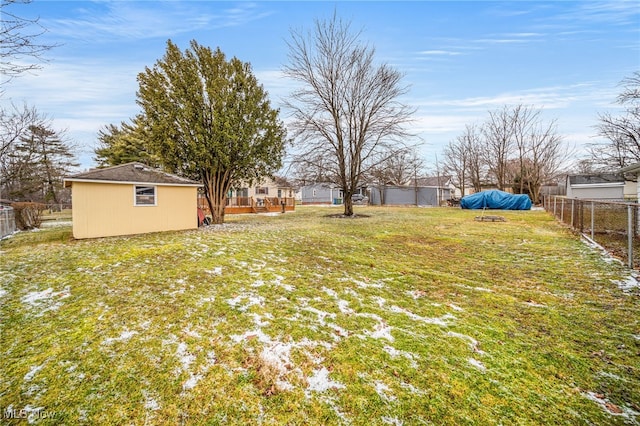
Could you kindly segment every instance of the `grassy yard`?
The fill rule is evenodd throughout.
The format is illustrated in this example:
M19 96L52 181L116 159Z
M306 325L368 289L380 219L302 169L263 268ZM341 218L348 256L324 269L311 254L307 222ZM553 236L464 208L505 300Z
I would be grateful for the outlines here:
M455 209L379 208L360 207L355 212L369 216L346 220L326 216L340 211L326 208L299 208L297 212L278 216L230 216L226 224L202 230L83 241L72 241L68 226L18 234L0 243L0 408L4 417L28 416L41 424L185 425L304 424L403 425L442 424L640 424L640 290L623 288L631 279L623 267L593 250L542 211L500 212L507 222L488 223L473 221L478 212Z

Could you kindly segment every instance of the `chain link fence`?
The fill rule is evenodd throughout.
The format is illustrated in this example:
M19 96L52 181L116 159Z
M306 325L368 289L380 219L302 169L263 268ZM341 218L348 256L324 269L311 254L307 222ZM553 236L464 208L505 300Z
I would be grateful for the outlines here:
M5 236L13 234L16 230L16 226L15 219L14 210L12 207L0 205L0 238L4 238Z
M572 199L561 196L547 196L542 199L545 210L553 214L556 218L565 223L586 237L594 241L606 249L616 257L625 260L630 269L640 265L640 255L639 216L640 204L622 201L618 202L592 200Z

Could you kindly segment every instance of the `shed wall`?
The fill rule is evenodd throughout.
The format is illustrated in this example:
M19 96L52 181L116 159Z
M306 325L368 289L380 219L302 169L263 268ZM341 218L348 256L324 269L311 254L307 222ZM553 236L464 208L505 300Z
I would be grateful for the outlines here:
M156 186L156 206L134 206L134 184L96 183L73 182L72 187L72 202L73 234L76 239L146 233L173 230L193 229L197 228L197 188L192 186Z
M408 205L431 206L439 206L438 193L439 189L434 187L408 187L386 186L384 187L374 187L370 188L370 197L369 202L373 205ZM443 200L450 199L450 191L444 189L440 195Z
M605 187L573 187L570 185L567 189L567 198L590 199L603 199L622 200L624 197L624 186L622 185Z

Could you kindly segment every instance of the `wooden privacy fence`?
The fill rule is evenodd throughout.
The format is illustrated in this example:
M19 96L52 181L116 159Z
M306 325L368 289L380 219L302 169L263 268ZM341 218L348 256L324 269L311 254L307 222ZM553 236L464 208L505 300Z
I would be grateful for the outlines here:
M618 202L595 200L573 199L562 196L547 196L542 199L545 210L551 213L558 219L567 224L580 233L605 248L615 256L624 259L630 268L640 264L639 212L640 204L622 201Z
M8 235L12 234L16 231L16 227L14 211L12 207L0 205L0 239Z

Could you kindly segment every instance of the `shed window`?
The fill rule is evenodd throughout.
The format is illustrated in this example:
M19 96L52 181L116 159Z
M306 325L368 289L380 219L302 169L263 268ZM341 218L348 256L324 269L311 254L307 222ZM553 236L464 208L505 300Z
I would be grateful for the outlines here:
M135 206L156 206L156 187L152 186L135 186Z

